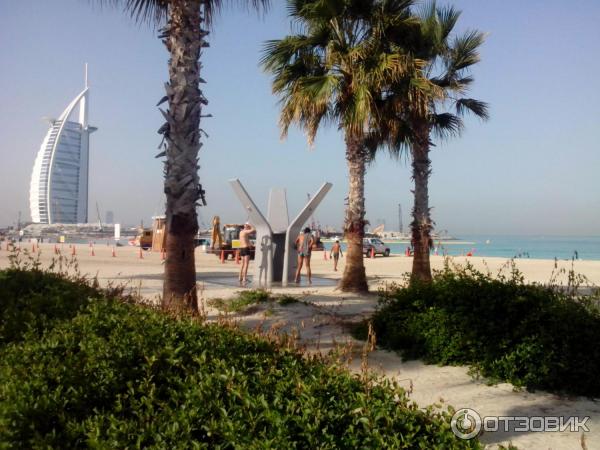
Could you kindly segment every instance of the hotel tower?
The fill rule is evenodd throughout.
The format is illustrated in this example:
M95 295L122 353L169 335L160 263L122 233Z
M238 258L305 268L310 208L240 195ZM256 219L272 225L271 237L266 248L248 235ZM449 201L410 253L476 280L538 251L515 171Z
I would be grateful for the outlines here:
M33 223L50 224L63 223L68 224L88 222L88 187L89 165L89 135L97 129L88 125L89 89L87 79L87 64L86 66L85 87L81 93L76 96L57 119L49 119L50 127L42 143L35 160L30 186L30 207L31 215ZM72 118L78 106L78 116Z

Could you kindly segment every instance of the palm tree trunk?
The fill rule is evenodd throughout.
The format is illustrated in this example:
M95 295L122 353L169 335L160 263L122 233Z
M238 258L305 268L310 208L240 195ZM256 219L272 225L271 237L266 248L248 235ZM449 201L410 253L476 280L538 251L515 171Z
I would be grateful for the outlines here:
M414 249L414 254L411 280L430 283L432 279L430 263L431 231L433 227L430 216L429 200L428 195L428 180L431 172L429 154L430 149L429 132L429 128L426 124L422 124L416 128L419 137L411 148L412 158L413 179L415 184L414 197L413 220L411 224L412 238L412 242Z
M180 0L169 3L168 22L163 31L164 43L170 53L169 68L169 82L165 85L169 108L166 112L161 110L167 122L161 129L166 141L165 181L167 236L166 240L167 258L165 264L165 271L162 306L171 309L185 309L198 311L194 246L194 237L198 230L196 206L201 194L198 172L198 155L200 147L200 122L202 105L207 103L199 87L201 81L199 61L202 47L207 46L203 39L207 34L202 28L201 0Z
M349 188L348 203L345 216L344 232L347 243L346 263L343 275L339 285L340 290L346 292L368 292L368 287L363 258L363 244L365 220L364 193L365 161L364 147L361 140L351 136L346 136L346 157L349 173Z

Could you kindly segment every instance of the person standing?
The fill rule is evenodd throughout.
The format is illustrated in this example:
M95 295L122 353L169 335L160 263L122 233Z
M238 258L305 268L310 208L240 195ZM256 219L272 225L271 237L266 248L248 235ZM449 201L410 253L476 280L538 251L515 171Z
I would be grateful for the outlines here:
M343 257L343 255L339 241L337 238L331 249L330 254L330 258L332 258L334 262L334 271L337 271L337 267L340 256Z
M247 284L247 274L251 253L250 234L256 231L254 227L248 222L246 222L243 229L241 230L239 235L240 247L241 266L240 270L239 279L240 285L242 286Z
M306 265L307 275L309 284L312 284L311 275L310 260L312 248L314 244L314 240L309 227L306 227L298 237L295 242L298 253L298 261L295 279L295 283L300 283L301 270L304 264Z

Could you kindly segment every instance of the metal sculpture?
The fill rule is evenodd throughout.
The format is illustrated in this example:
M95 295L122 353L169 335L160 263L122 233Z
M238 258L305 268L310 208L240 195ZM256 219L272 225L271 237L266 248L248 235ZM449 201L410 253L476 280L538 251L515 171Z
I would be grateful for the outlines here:
M270 287L273 282L281 282L283 286L287 286L288 282L293 280L296 260L296 252L294 247L295 239L303 226L319 205L333 185L326 181L290 224L289 221L286 194L285 189L271 189L269 199L267 221L245 189L239 179L230 179L230 184L248 215L250 222L255 226L257 235L256 239L255 264L253 284L260 287Z

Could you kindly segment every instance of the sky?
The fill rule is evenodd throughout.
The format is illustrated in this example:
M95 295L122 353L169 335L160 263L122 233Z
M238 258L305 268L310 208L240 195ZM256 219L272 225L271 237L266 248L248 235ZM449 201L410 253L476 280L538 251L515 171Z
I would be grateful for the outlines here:
M468 119L461 137L437 143L431 154L430 204L437 230L447 230L451 234L600 235L600 91L597 84L600 71L600 2L596 0L485 0L455 0L451 3L463 12L456 30L478 29L488 34L481 51L482 61L472 71L476 81L469 95L490 104L490 121ZM164 211L161 159L154 159L161 138L156 132L163 122L155 103L163 96L168 54L152 26L137 24L118 9L100 6L92 0L0 0L0 227L15 224L20 210L23 220L29 220L29 186L34 159L49 126L42 117L57 117L83 88L83 63L89 63L90 95L90 123L99 129L91 136L89 218L97 221L96 203L103 219L107 210L113 211L117 222L130 224L145 223ZM321 129L313 149L308 147L304 134L293 128L285 140L280 139L277 99L271 93L270 80L257 63L265 40L281 38L291 31L283 0L273 0L271 10L263 15L227 7L216 20L208 48L202 58L205 93L210 102L203 112L214 115L201 124L209 135L200 152L200 179L207 193L208 206L199 209L200 221L207 225L216 213L227 223L247 220L227 180L238 177L265 215L270 187L286 188L290 218L294 217L308 199L327 180L334 186L316 212L315 219L323 226L341 227L348 186L342 134L334 127ZM385 222L387 229L398 229L398 204L402 205L404 230L408 227L412 205L410 166L405 158L396 161L383 153L369 169L366 178L366 218L374 225Z

